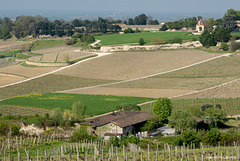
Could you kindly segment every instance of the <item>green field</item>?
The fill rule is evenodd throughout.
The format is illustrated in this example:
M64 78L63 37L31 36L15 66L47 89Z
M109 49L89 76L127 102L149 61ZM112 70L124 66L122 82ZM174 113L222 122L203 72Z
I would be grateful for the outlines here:
M14 57L12 56L16 54L19 53L19 50L12 50L10 51L4 51L0 52L0 58L3 57Z
M201 107L202 106L206 104L210 104L216 106L214 105L219 104L221 105L223 110L229 115L234 115L239 114L240 110L240 98L199 98L197 99L173 99L171 100L173 107L173 108L172 112L179 111L193 112L199 110ZM142 111L152 113L152 110L154 106L154 103L149 103L141 106Z
M87 105L87 115L92 115L90 116L102 114L114 110L115 110L116 106L122 104L126 103L135 104L142 103L148 101L155 100L151 98L131 97L112 96L106 95L83 95L73 94L53 93L49 93L45 94L37 94L25 95L11 98L0 102L0 105L9 105L18 106L29 107L45 109L50 110L60 107L62 110L67 109L71 110L72 104L76 101L80 101L85 105Z
M18 59L26 59L31 57L32 56L25 55L21 53L18 53L16 57Z
M39 40L34 42L34 46L33 49L40 49L53 47L60 46L65 46L64 40L62 39L58 40Z
M191 35L190 36L191 32L141 32L143 33L139 33L121 34L103 35L99 36L95 36L96 40L97 39L102 41L100 42L103 46L107 45L111 45L126 44L138 43L139 39L139 38L143 38L145 42L149 45L151 42L152 38L155 38L160 37L165 41L178 37L183 39L181 40L185 40L188 41L194 38L198 39L199 36L197 35Z

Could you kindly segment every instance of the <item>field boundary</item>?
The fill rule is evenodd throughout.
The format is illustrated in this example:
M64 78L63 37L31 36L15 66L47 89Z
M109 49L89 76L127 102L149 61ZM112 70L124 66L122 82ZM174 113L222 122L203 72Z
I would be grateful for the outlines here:
M118 84L125 83L133 81L135 81L147 78L153 77L155 76L164 74L180 70L194 66L200 64L213 60L217 59L222 57L232 55L230 54L225 54L218 56L202 61L192 64L178 68L171 70L167 71L154 74L142 77L126 80L121 81L117 82L110 83L98 85L86 87L79 88L67 90L61 91L57 91L57 93L70 92L77 90L86 89L94 88L99 87L107 86L110 85L114 85Z

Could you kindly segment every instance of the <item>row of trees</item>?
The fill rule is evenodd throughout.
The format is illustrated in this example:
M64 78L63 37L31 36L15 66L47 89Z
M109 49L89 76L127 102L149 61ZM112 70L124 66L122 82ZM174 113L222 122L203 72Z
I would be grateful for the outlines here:
M20 16L16 18L16 21L12 20L9 18L0 19L0 38L5 39L11 38L11 34L15 35L18 39L23 38L27 36L31 36L36 37L40 35L48 35L61 37L64 36L71 36L75 33L81 33L85 32L88 33L99 32L103 33L110 32L119 32L122 28L118 25L114 25L115 22L111 22L106 19L99 17L98 20L91 21L87 20L84 20L84 21L76 19L71 22L69 22L62 20L58 20L50 21L46 18L41 16L32 17L34 16Z
M141 14L139 15L134 18L130 18L126 21L124 21L125 24L130 25L159 25L159 24L158 20L154 19L150 16L146 16L145 14Z

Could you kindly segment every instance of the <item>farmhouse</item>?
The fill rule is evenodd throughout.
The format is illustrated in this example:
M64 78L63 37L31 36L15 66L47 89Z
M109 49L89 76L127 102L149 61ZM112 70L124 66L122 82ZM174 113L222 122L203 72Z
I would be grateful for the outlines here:
M202 33L205 29L205 25L203 21L201 20L203 19L200 19L197 24L196 26L196 30L198 33Z
M239 28L240 26L240 21L236 21L236 24Z
M84 125L88 125L89 126L88 130L93 134L104 137L115 136L119 136L138 133L143 125L148 119L149 118L155 116L149 113L133 111L121 111L119 112L114 112L110 114L102 116L83 122Z

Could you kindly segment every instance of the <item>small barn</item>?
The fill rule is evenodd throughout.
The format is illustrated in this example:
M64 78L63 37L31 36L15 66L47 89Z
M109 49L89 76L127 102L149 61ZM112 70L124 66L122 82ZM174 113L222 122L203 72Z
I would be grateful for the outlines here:
M146 123L149 118L155 116L149 113L134 111L121 111L119 112L113 112L113 113L98 117L88 120L81 124L88 125L88 130L93 134L104 137L105 136L109 137L110 136L119 136L131 134L135 134L139 132L144 123Z
M200 19L197 24L196 26L196 30L198 33L202 33L205 29L205 25L203 21L201 20L203 19Z

